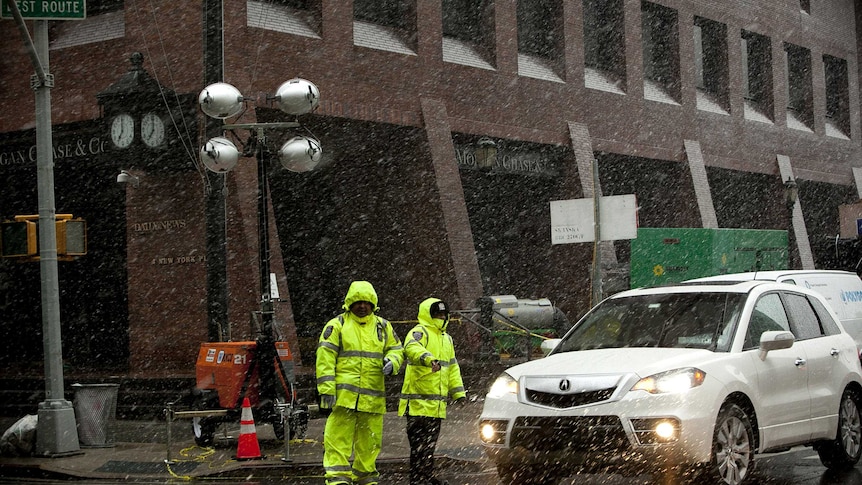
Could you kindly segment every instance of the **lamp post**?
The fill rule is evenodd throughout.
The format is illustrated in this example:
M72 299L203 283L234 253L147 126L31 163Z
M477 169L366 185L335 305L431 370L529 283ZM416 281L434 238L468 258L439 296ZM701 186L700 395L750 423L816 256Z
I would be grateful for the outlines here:
M794 211L798 198L798 185L795 179L790 174L783 184L784 186L784 194L787 211L789 215L788 224L788 267L791 268L795 266L792 263L792 242L795 241L794 235L794 228L793 223Z
M256 340L260 378L260 397L262 402L274 403L276 385L273 362L276 358L276 353L272 328L274 317L270 278L269 217L267 204L268 192L267 176L270 153L266 132L270 129L290 129L302 126L296 120L287 122L222 124L222 131L243 129L251 131L244 154L252 154L256 157L258 174L257 203L259 250L259 275L261 328ZM245 99L235 87L225 83L215 83L206 87L197 98L203 112L210 117L222 120L235 117L241 113ZM319 91L315 85L303 79L291 79L281 85L272 98L283 112L293 116L305 114L314 110L319 102ZM321 159L322 150L318 141L310 137L295 136L283 144L278 152L279 161L285 169L295 172L306 172L314 169ZM201 161L208 170L218 173L226 173L234 168L241 154L232 141L225 137L213 137L200 150Z
M31 76L31 86L35 92L36 154L36 169L39 222L39 242L45 393L45 400L38 404L38 416L36 454L44 456L63 456L80 453L75 413L71 403L65 399L59 297L59 281L57 264L56 219L51 111L51 90L54 85L54 77L49 68L49 32L47 20L35 20L34 25L35 41L30 38L29 32L16 2L6 0L5 4L13 14L36 73Z

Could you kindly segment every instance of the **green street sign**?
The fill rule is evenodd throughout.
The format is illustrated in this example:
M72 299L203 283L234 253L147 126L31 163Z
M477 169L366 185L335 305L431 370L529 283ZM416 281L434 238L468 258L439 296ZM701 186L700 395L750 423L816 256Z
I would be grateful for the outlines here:
M36 20L82 20L86 18L86 0L14 0L23 19ZM0 0L2 7L0 10L0 17L5 18L13 18L12 11L8 4L8 0Z

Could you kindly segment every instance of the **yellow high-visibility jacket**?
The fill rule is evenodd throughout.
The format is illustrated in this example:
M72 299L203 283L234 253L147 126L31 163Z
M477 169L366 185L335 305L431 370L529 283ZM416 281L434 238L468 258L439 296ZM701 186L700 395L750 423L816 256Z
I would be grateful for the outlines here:
M404 350L407 364L398 411L399 415L422 416L440 418L446 418L447 398L457 400L466 396L459 365L455 357L454 345L451 336L445 331L448 324L445 320L432 318L430 314L431 304L441 300L434 298L428 298L420 304L418 316L419 324L414 327L405 338L405 346ZM435 359L440 362L442 368L437 372L432 372L432 363Z
M349 310L350 305L357 301L370 301L377 308L377 295L369 282L353 282L345 299L344 312L327 323L320 337L316 355L316 373L318 394L336 395L336 405L360 411L382 414L386 412L384 376L382 372L384 358L391 361L394 369L393 375L399 373L403 360L403 347L390 322L374 314L363 319L364 323Z

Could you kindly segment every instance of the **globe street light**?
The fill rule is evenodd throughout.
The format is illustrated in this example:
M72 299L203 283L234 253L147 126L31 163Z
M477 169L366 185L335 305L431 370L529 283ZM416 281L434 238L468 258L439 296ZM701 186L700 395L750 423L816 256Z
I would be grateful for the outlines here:
M258 181L257 194L260 302L261 328L256 340L257 352L259 356L260 400L271 405L263 412L275 414L276 390L275 367L273 363L277 356L272 328L274 317L270 278L270 259L267 173L270 153L265 132L269 129L293 129L302 126L296 121L265 123L227 123L222 125L222 131L241 129L250 130L250 137L245 143L247 150L243 155L253 153L257 159ZM243 114L246 99L236 87L219 81L204 88L198 98L201 109L206 115L216 119L226 120ZM307 80L296 78L283 83L269 100L273 100L280 110L291 116L297 116L311 112L319 105L319 89ZM319 141L308 136L294 136L282 145L278 152L278 158L283 168L295 172L306 172L314 169L320 162L322 151ZM241 155L240 150L229 138L222 136L209 139L200 150L201 161L207 170L218 173L226 173L234 169Z

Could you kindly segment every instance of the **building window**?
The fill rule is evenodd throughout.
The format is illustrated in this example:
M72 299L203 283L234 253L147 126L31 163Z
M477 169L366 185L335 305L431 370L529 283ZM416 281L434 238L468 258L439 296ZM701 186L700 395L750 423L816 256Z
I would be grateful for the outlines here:
M725 113L729 112L729 80L727 38L727 30L726 25L700 17L695 17L694 28L695 65L698 109L721 112Z
M561 0L518 0L517 5L519 69L520 75L561 82L562 78L558 75L563 71L563 41L562 8Z
M786 107L788 127L808 131L813 127L813 92L811 74L811 55L808 49L785 42L784 47L786 62L785 62L787 106Z
M89 17L122 10L124 9L124 0L86 0L86 16Z
M360 21L364 21L404 31L415 30L415 10L412 2L408 2L400 0L354 0L353 4L354 8L354 19Z
M247 0L247 26L308 37L320 38L322 29L322 6L320 0Z
M495 36L494 35L494 11L490 0L442 0L443 58L445 62L461 64L487 69L493 69Z
M745 117L751 120L772 123L774 114L771 42L768 37L748 31L741 31L741 49L742 59L744 103Z
M828 55L824 55L823 59L825 75L826 99L826 120L825 127L827 135L842 138L849 138L850 132L849 85L847 61Z
M353 4L354 16L354 45L406 54L415 54L416 48L416 15L415 0L354 0Z
M626 77L624 19L624 9L623 0L583 0L583 6L584 54L586 87L615 92L624 93Z
M678 104L680 97L680 84L678 22L678 11L663 6L648 2L642 2L642 20L643 56L645 87L645 98L657 101Z

